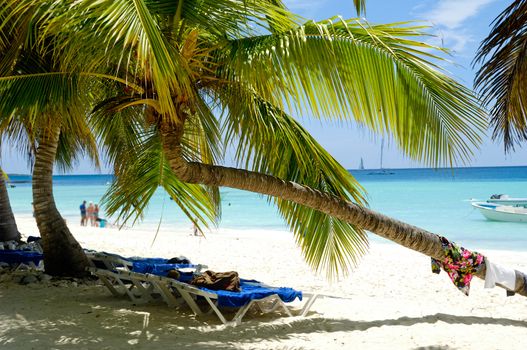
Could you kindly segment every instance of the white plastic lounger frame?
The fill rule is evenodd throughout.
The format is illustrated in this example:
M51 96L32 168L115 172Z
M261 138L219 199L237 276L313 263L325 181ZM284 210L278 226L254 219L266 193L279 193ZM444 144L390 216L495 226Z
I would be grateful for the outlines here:
M133 262L114 255L97 252L85 252L92 266L87 268L87 270L98 277L114 296L122 296L127 295L134 303L145 303L150 301L155 298L149 297L149 293L154 291L148 285L148 281L141 281L141 277L146 275L132 272ZM196 265L191 268L183 268L183 270L191 270L195 273L199 273L203 269L208 267L205 265ZM103 266L106 268L98 268L97 265ZM122 275L128 273L127 275Z
M157 288L158 286L146 279L144 274L136 273L123 269L118 269L113 271L89 267L87 270L98 277L114 296L120 297L127 295L131 301L137 304L143 304L160 299L161 297L168 305L168 302L165 298L165 293Z
M246 313L253 305L257 305L262 313L268 313L273 312L280 308L289 316L293 316L292 312L280 298L278 295L274 294L261 299L254 299L245 305L239 308L233 318L229 321L227 320L217 305L218 296L216 293L205 291L186 283L181 282L171 278L147 274L145 279L156 285L156 289L164 294L163 298L169 306L179 305L182 298L197 316L214 312L223 324L235 326L241 324L242 319ZM307 299L302 309L297 312L299 316L305 316L318 296L317 294L313 294L303 293ZM194 299L198 296L204 297L211 309L207 312L203 312ZM174 294L170 289L174 290L178 293Z
M130 289L134 287L130 280L122 280L119 274L116 273L117 269L122 269L128 271L132 269L134 263L116 256L98 252L85 252L92 267L88 267L87 270L98 277L114 296L122 296L130 294ZM96 266L102 266L105 268L99 268Z
M118 297L122 296L129 295L130 291L129 290L134 287L130 280L121 280L122 275L114 270L114 271L92 267L88 267L87 270L100 279L103 283L110 291L113 295Z
M127 270L131 270L133 266L133 262L119 257L114 255L107 254L98 252L86 252L86 255L93 267L97 267L95 262L98 262L103 265L104 265L106 269L110 270L114 270L118 268L123 268Z

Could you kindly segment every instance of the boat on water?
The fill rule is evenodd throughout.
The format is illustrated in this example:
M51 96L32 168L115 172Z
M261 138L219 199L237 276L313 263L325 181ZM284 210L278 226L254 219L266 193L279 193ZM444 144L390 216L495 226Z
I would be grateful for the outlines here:
M364 164L362 156L360 160L359 170L363 170L365 169Z
M486 202L489 203L499 204L503 205L514 206L518 206L527 207L527 198L517 198L509 197L509 195L503 194L495 194L490 197Z
M489 220L495 221L516 222L527 222L527 208L523 206L519 206L505 205L493 203L485 202L474 202L470 204L479 210L481 214Z

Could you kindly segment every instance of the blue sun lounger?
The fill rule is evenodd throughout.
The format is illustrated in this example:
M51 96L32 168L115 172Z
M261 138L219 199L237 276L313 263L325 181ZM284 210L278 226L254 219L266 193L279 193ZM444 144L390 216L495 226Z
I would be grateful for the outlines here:
M118 268L143 273L150 273L155 270L162 270L167 271L171 269L182 269L186 268L193 269L199 269L205 267L204 265L189 264L168 264L168 259L164 258L153 258L131 257L127 258L113 253L90 251L85 251L86 256L88 257L93 267L101 269L114 270Z
M21 263L29 266L33 268L39 268L40 264L43 259L43 254L41 253L29 251L19 250L0 250L0 261L9 264L9 265L18 267Z
M317 294L304 293L291 288L278 287L272 287L255 280L240 279L240 292L209 289L192 285L182 280L189 280L183 273L181 280L150 274L145 275L132 273L131 278L138 278L150 282L156 290L162 293L162 297L170 307L186 303L197 316L213 313L218 317L223 324L233 326L239 325L247 311L255 304L262 313L269 313L280 309L288 316L305 316L318 296ZM285 305L296 300L301 301L305 298L303 307L295 311ZM221 310L235 309L236 313L229 321ZM198 304L200 300L204 300L210 309L205 313Z
M207 292L217 294L217 306L222 307L242 307L247 304L252 300L263 299L272 295L277 295L285 303L293 302L297 298L301 301L303 296L302 292L292 288L280 287L271 287L255 280L240 279L240 292L236 292L220 290L213 290L202 287L200 287L201 290Z
M168 259L162 258L126 258L116 254L103 252L85 251L86 254L89 259L92 266L87 268L88 271L97 276L110 291L114 296L128 296L135 303L140 304L152 301L160 296L153 286L149 282L138 279L132 279L127 273L136 273L139 275L149 272L166 273L171 269L182 270L198 273L206 265L186 264L167 264Z
M255 280L240 279L241 292L237 292L213 290L188 284L193 276L201 270L206 265L178 264L164 264L154 259L137 261L133 262L125 258L112 255L102 254L104 264L111 268L103 268L91 267L87 269L99 278L115 296L127 295L134 303L141 304L153 301L162 300L170 307L176 307L186 303L197 316L213 313L218 317L223 324L235 326L240 324L242 319L248 310L255 304L263 314L281 309L287 316L299 315L305 317L318 295L306 293L290 288L282 288L272 287ZM296 300L304 301L303 307L295 311L285 305ZM181 273L178 280L166 277L167 271L175 268ZM221 310L235 309L236 313L229 321ZM210 310L204 311L199 305L203 301ZM102 253L94 253L100 258Z
M157 275L166 276L169 270L179 270L192 269L193 272L198 272L204 267L203 265L187 264L167 264L166 259L162 262L140 261L133 261L132 268L131 270L135 272L144 274L148 273Z

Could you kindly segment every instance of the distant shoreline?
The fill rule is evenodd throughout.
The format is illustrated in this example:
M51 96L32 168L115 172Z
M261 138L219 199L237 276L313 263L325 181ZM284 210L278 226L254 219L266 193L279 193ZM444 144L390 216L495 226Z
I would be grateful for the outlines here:
M452 167L436 167L438 168L430 167L411 167L399 168L383 167L382 170L433 170L442 171L446 170L467 169L473 169L502 168L506 169L515 168L527 168L527 164L525 165L503 166L490 165L490 166L464 166ZM53 175L54 177L77 176L115 176L111 173L103 174L95 173L91 174L83 173L81 174L57 174ZM347 171L359 172L378 171L382 169L376 168L368 168L362 169L352 168L348 168ZM8 176L24 176L31 177L31 174L7 173Z

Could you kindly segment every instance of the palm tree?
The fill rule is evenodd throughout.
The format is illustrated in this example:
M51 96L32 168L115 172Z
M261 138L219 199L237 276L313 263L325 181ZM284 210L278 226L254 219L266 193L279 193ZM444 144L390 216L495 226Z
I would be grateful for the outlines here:
M62 172L70 169L79 155L87 153L95 160L97 156L94 144L90 144L91 132L86 137L86 117L80 120L72 127L63 124L62 118L55 111L54 118L39 117L38 122L24 116L13 113L10 118L3 118L0 129L6 138L22 147L26 151L23 153L32 155L33 170L32 183L34 216L42 238L42 242L46 272L53 275L82 276L86 274L85 269L88 265L88 261L82 249L70 232L63 218L57 210L53 196L52 179L53 170L55 163Z
M483 96L483 102L490 108L491 122L493 129L493 138L502 138L506 152L513 149L515 144L527 141L527 95L525 91L527 87L527 2L522 0L515 0L493 21L494 25L488 37L481 44L473 64L482 64L476 75L475 86Z
M89 101L89 94L79 89L73 78L56 77L57 65L49 46L43 51L38 51L31 43L39 34L32 29L33 21L38 22L38 17L32 10L18 18L27 26L21 26L3 11L0 16L4 21L5 29L1 34L8 33L11 39L10 49L3 55L0 66L4 67L2 79L6 82L0 99L2 106L0 132L24 147L28 154L34 155L32 183L34 214L42 239L45 267L47 274L56 275L81 276L86 274L85 269L88 265L88 261L81 247L72 235L56 207L53 196L52 181L53 168L55 163L63 170L70 168L78 155L84 152L97 161L97 152L94 139L87 125L86 114ZM58 86L71 86L71 90L63 89L52 91L45 86L50 82ZM45 81L41 80L21 79L21 77L43 77L47 77ZM84 99L79 99L79 93Z
M11 207L7 190L6 184L7 176L0 167L0 241L7 241L14 240L19 241L21 238L20 232L18 230L14 216Z
M416 40L424 35L422 27L403 24L371 25L361 20L336 18L320 22L304 22L286 9L279 0L234 1L220 0L195 2L167 0L152 1L134 0L65 1L60 3L33 0L6 1L20 14L38 7L43 14L37 25L45 37L36 42L54 41L60 48L61 73L104 81L106 88L93 116L97 132L115 166L117 178L108 196L109 212L119 212L126 218L141 213L154 190L161 184L193 221L191 213L203 213L198 219L203 225L220 217L218 186L224 186L261 193L273 200L294 233L312 267L334 273L347 270L367 248L365 229L432 257L443 258L442 245L437 235L366 209L363 189L348 172L334 160L290 114L309 114L316 118L358 123L378 134L389 134L407 155L432 166L452 165L469 160L486 125L484 116L472 92L444 74L433 62L441 59L433 51L438 49ZM226 145L234 145L237 168L220 166ZM127 119L134 126L123 131ZM26 79L36 81L46 78L33 76ZM133 143L125 135L136 135ZM484 268L478 274L484 276Z
M65 137L66 133L61 132L60 124L50 118L49 121L50 129L45 128L38 139L32 176L33 198L35 217L42 240L42 245L44 253L44 265L47 273L53 275L82 276L86 274L86 267L90 265L80 245L72 235L65 221L56 207L53 195L52 181L53 167L56 160L57 150L61 142L61 137Z
M11 207L5 182L7 179L7 175L0 168L0 241L20 240L21 236L18 230L14 216ZM12 55L14 49L9 44L13 38L11 33L6 36L3 32L0 36L0 76L4 76L9 72L11 67L7 64L9 60L10 55Z

